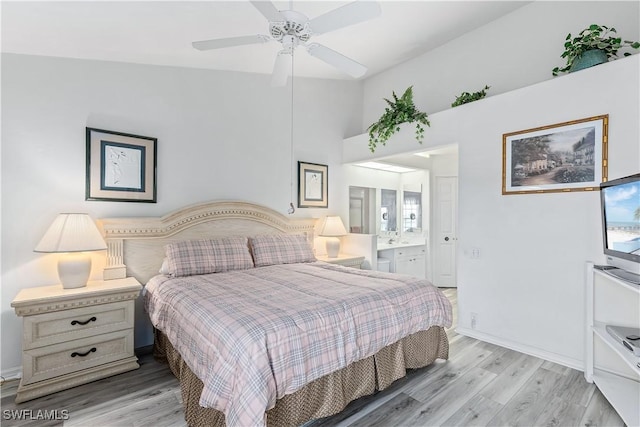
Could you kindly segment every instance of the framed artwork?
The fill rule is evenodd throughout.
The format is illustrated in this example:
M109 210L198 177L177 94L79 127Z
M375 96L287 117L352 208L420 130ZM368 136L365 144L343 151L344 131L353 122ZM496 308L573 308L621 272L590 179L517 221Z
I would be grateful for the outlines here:
M319 164L309 163L298 161L298 179L299 181L298 208L328 208L328 166Z
M86 128L86 200L137 202L156 203L156 167L157 139L153 138L92 128Z
M598 190L600 182L607 181L608 114L573 121L503 134L502 183L502 195L538 193L584 191Z

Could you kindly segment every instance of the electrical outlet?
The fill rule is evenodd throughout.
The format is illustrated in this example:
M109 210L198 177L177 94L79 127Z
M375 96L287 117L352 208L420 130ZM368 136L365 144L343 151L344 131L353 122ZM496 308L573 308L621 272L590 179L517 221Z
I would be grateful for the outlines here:
M471 313L470 318L471 316L471 329L476 329L477 323L477 313Z
M474 259L478 259L480 256L480 249L478 248L472 248L472 256L470 256Z

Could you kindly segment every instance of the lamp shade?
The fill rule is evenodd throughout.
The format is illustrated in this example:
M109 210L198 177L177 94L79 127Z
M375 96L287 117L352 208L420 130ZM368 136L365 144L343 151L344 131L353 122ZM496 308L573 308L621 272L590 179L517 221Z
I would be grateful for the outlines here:
M339 216L327 216L325 222L322 227L320 231L319 235L325 237L336 237L343 236L347 234L347 232Z
M107 249L106 243L95 224L88 214L68 213L62 213L56 218L34 250L35 252L54 253L66 253L73 252L73 254L67 254L60 257L58 261L58 274L64 289L72 289L86 286L91 270L91 257L83 252Z
M347 234L346 230L339 216L327 216L324 223L321 228L319 235L323 237L327 237L326 242L326 246L327 256L330 258L335 258L338 256L340 249L340 239L337 238Z
M58 215L34 250L36 252L53 253L94 251L107 249L105 242L97 227L88 214L76 213L63 213Z

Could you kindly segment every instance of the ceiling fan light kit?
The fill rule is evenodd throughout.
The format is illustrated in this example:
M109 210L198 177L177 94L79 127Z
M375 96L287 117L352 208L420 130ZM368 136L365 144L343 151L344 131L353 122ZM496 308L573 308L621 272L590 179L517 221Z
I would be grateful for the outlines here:
M251 1L252 5L269 21L269 35L252 35L200 41L193 42L192 46L200 51L276 41L282 44L282 49L278 53L274 66L271 82L272 86L285 86L291 68L293 51L300 45L304 46L310 55L355 78L359 78L366 74L367 68L363 65L323 45L316 43L307 44L313 35L326 33L380 16L381 10L379 3L375 1L354 1L310 20L302 13L292 10L277 10L271 1Z

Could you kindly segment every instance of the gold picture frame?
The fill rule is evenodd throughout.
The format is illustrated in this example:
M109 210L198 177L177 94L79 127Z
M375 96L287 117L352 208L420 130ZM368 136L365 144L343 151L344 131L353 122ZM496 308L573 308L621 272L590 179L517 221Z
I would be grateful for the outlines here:
M608 122L608 115L600 115L582 119L503 134L502 175L502 195L589 191L598 190L600 183L607 180Z

